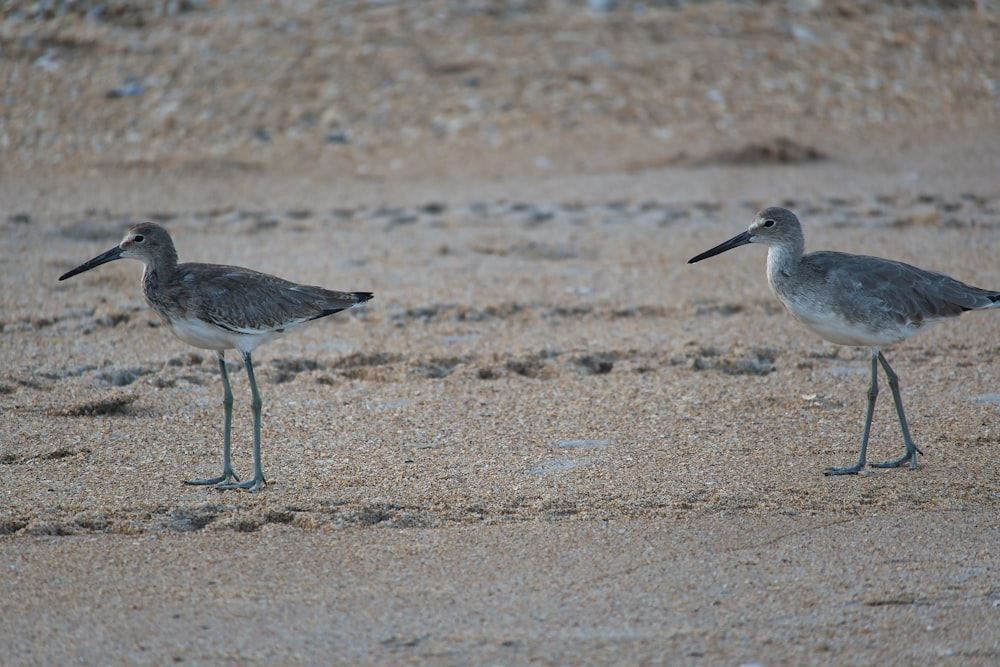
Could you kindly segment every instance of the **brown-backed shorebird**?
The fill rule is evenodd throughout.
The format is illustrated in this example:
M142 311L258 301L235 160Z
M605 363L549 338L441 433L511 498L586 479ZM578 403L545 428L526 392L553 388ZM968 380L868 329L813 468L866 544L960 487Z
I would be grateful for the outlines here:
M270 275L239 267L197 263L179 264L175 247L167 231L156 223L144 222L132 226L118 245L60 276L60 281L120 258L137 259L145 265L141 285L147 302L174 335L193 346L216 351L224 390L225 425L224 430L223 471L219 477L185 481L194 485L214 485L220 489L246 489L253 492L265 485L261 459L261 399L253 371L252 352L260 344L270 342L312 321L364 303L374 296L369 292L342 292L293 283ZM231 466L231 431L233 400L224 354L225 349L237 349L243 357L252 393L254 478L240 483Z
M965 284L944 274L881 258L827 251L804 254L804 239L799 220L787 209L772 206L757 214L747 231L689 260L694 263L748 243L761 243L768 246L767 279L772 292L798 321L830 342L845 345L871 347L871 381L859 461L853 466L826 469L826 475L856 474L864 470L871 424L878 390L877 379L878 364L882 365L892 392L906 448L905 454L899 459L871 465L880 468L896 468L908 462L914 470L917 466L917 454L924 454L912 441L901 400L898 379L880 349L904 340L942 319L956 316L966 311L1000 307L1000 292L987 290Z

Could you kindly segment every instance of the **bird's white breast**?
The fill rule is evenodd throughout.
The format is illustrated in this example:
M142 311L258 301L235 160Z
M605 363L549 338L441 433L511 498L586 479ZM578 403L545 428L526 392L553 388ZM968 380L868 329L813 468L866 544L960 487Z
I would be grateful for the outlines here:
M251 351L261 344L281 337L285 332L281 331L269 330L257 332L234 332L194 317L175 317L166 322L171 332L180 339L189 344L199 348L215 350L235 349L245 352Z
M782 302L793 316L808 328L827 340L837 344L855 346L882 347L897 343L916 333L922 327L917 322L902 322L888 327L884 321L876 328L870 320L856 321L836 309L824 308L813 302L790 298L786 295L778 295Z

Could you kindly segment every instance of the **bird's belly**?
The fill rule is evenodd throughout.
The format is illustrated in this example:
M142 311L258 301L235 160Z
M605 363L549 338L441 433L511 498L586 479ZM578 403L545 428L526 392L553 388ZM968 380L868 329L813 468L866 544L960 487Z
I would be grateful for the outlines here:
M174 335L183 341L193 346L205 349L217 350L236 349L243 351L253 350L259 344L268 340L265 334L247 334L228 330L206 321L190 318L177 318L166 321L167 326Z
M832 343L868 347L883 347L897 343L910 337L932 321L915 322L908 320L896 321L885 313L864 313L862 308L856 313L846 312L835 304L808 299L797 298L774 290L775 295L793 317L810 329Z
M830 310L802 308L796 304L785 302L786 306L793 316L808 328L830 342L837 344L853 346L884 347L900 342L915 333L921 328L919 324L911 322L895 323L888 325L884 322L877 327L867 320L857 321L841 313Z

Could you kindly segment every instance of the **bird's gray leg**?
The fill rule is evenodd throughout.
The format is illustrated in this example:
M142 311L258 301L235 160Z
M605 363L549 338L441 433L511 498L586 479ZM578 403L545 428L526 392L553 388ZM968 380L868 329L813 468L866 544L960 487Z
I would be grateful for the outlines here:
M218 485L217 488L225 490L230 489L245 489L252 493L263 487L266 483L262 470L261 449L261 419L262 401L255 378L252 363L251 352L244 352L243 356L251 388L252 398L254 441L253 445L254 475L253 479L241 483L223 484Z
M878 360L881 354L876 348L872 348L871 359L871 381L868 393L868 402L862 443L858 462L855 466L836 468L829 468L823 473L828 476L858 474L865 468L869 436L876 400L879 393L877 380Z
M871 463L871 467L884 468L894 468L902 465L909 461L911 469L917 469L917 454L924 454L913 442L910 434L901 399L898 378L880 351L877 358L882 365L887 377L892 392L906 447L905 455L896 460L880 463Z
M217 353L224 392L224 398L223 402L225 414L223 460L224 467L222 475L218 477L189 480L185 480L184 484L195 485L207 485L227 483L233 480L240 481L231 468L231 433L232 415L234 400L229 380L223 351L218 351Z

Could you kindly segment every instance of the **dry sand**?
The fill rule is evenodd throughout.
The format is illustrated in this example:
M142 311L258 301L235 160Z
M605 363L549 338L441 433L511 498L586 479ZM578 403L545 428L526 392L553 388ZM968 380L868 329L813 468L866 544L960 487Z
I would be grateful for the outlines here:
M0 660L4 665L71 664L870 664L994 665L1000 660L1000 351L996 313L973 313L889 351L922 456L920 468L827 479L821 470L857 458L867 382L867 351L829 346L793 322L766 290L763 249L745 248L691 267L685 259L743 230L758 207L783 203L801 214L809 246L882 255L934 268L984 287L1000 288L1000 214L997 13L956 3L698 3L680 8L621 2L613 13L557 2L287 3L217 2L5 3L0 11L2 253L0 257ZM256 351L263 400L266 489L256 494L183 486L185 478L217 474L221 456L221 387L213 357L171 338L142 301L137 264L119 261L60 284L56 276L115 244L131 220L160 219L174 236L182 260L245 265L305 283L376 292L376 300ZM235 466L249 472L250 414L246 378L233 359ZM871 458L896 458L904 449L887 390L876 412Z

